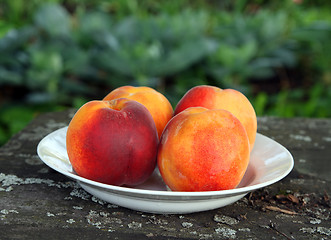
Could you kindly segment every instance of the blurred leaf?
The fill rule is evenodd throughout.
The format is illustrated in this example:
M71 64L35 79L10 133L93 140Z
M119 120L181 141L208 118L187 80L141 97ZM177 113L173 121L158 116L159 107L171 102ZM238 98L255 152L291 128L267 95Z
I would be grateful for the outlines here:
M11 30L13 27L12 25L7 23L4 21L0 19L0 38L2 38L6 33L7 35L7 32Z
M0 51L2 52L9 53L18 49L20 49L26 45L28 41L29 41L33 38L36 33L35 29L32 27L26 26L19 30L13 29L10 30L4 37L0 39Z
M260 92L254 99L253 103L252 103L254 107L256 114L256 115L261 116L263 116L265 114L265 110L268 102L268 95L264 92Z
M0 68L0 86L3 85L18 85L22 83L23 81L21 74L16 72L10 71L1 67Z
M112 23L111 19L109 15L103 12L95 11L90 11L92 12L87 12L80 16L79 20L79 27L81 32L86 36L92 33L96 33L100 32L109 31L111 27Z
M94 12L88 12L79 17L79 23L79 40L83 46L87 47L91 47L93 44L97 43L98 45L111 47L116 49L118 44L112 34L111 29L113 24L110 16L102 12L92 11Z
M29 56L24 50L26 43L34 36L35 32L32 28L26 27L19 30L12 30L7 33L4 37L0 39L0 85L24 85L24 72L29 63Z
M205 14L194 14L190 12L184 12L182 15L174 16L163 15L147 19L143 19L131 17L120 22L116 25L113 34L115 40L110 41L114 44L108 44L98 55L98 61L103 67L111 69L125 75L132 76L136 76L143 75L151 77L156 77L173 74L187 68L191 65L209 54L216 48L216 42L204 36L203 31L206 30ZM195 19L194 23L191 19Z
M31 52L31 59L33 67L29 70L28 74L27 83L30 88L35 89L45 89L49 93L56 93L58 88L59 77L62 72L63 66L62 58L60 54L54 51L44 49L44 51L35 51Z
M25 127L27 123L33 119L33 111L30 109L23 106L18 107L18 106L14 108L5 108L5 109L1 111L1 120L2 124L4 124L9 127L8 132L9 130L10 135L16 133ZM12 120L15 119L15 121Z
M76 97L75 99L74 97L73 103L73 107L78 109L79 108L87 102L89 101L85 98L80 98Z
M295 45L292 39L288 39L289 26L287 25L288 21L288 17L285 13L281 11L273 13L261 10L254 15L248 16L238 14L234 20L224 25L217 27L215 33L220 42L219 47L215 54L212 54L209 59L209 71L217 80L221 85L228 87L242 85L248 80L252 78L265 79L274 75L274 68L280 68L293 67L297 62Z
M6 142L9 138L11 135L6 132L4 128L0 125L0 146L1 146L6 143Z
M62 7L60 5L48 3L42 6L41 7L37 12L35 16L35 24L38 26L53 37L58 36L68 36L70 33L71 26L70 21L70 17L66 10Z

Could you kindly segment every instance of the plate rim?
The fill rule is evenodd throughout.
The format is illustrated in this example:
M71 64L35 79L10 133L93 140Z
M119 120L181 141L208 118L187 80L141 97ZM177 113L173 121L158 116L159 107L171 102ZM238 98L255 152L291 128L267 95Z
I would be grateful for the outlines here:
M249 186L246 186L233 189L226 190L210 191L186 192L182 191L167 191L153 190L132 188L123 186L118 186L102 183L85 178L73 173L64 170L53 165L48 163L42 156L41 151L41 147L46 140L59 132L64 131L69 127L65 126L54 131L48 134L40 140L37 146L37 153L42 162L52 169L70 178L83 183L115 193L129 193L129 195L142 196L152 195L155 197L181 197L211 197L215 198L243 194L268 186L277 182L286 177L292 170L294 166L294 161L293 157L289 151L282 145L276 141L260 133L256 133L257 137L261 137L266 139L274 144L278 145L286 154L288 158L288 162L289 166L282 174L270 180ZM70 160L69 163L71 165Z

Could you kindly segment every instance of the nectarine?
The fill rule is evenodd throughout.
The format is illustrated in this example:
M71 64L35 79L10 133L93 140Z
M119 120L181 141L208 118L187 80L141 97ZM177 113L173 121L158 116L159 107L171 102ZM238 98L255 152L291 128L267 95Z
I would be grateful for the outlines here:
M122 98L111 101L92 101L85 104L76 112L68 127L66 140L68 156L74 170L78 175L98 182L115 185L136 185L145 181L152 173L155 167L158 141L157 131L152 117L146 107L136 101Z
M157 159L160 172L163 179L170 189L174 191L210 191L232 189L238 185L243 177L249 162L250 149L247 134L241 122L232 114L225 110L211 110L201 107L191 107L174 116L169 122L164 130L160 140Z
M110 92L103 100L112 100L118 98L126 98L137 101L144 105L148 109L152 116L154 120L157 130L159 138L160 137L164 128L168 121L172 118L173 114L173 109L169 101L164 95L157 91L149 87L141 87L125 86L117 88Z
M255 142L257 128L257 120L255 111L252 105L245 95L238 91L233 89L225 89L223 90L219 88L214 86L205 85L201 85L192 88L184 95L178 103L175 109L175 115L189 107L204 107L210 109L222 109L227 110L239 119L245 128L249 139L251 151L253 147Z

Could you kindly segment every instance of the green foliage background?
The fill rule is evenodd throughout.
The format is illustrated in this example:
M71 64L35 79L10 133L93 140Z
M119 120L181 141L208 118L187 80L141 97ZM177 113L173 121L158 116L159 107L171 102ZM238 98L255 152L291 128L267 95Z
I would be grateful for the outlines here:
M224 1L188 0L177 1L131 0L126 1L86 0L30 0L28 4L23 0L0 0L0 145L6 142L9 137L21 129L40 112L61 110L71 107L78 107L87 101L94 99L102 99L110 90L123 85L148 85L165 94L174 106L187 90L196 85L205 84L213 85L223 88L234 88L244 93L252 103L258 115L272 115L286 117L331 117L331 72L330 68L331 50L331 4L326 1L265 1L261 0L247 1Z

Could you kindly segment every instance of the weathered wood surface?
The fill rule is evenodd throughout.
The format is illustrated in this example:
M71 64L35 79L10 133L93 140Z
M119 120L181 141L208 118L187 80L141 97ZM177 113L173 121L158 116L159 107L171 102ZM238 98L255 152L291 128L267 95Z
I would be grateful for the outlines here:
M330 203L331 185L331 119L305 119L301 118L287 119L264 117L258 119L258 131L274 139L289 149L295 160L294 170L284 179L279 182L250 194L232 205L210 211L184 215L161 215L138 212L106 203L88 194L73 181L49 168L41 162L36 153L36 148L39 141L49 133L68 124L74 111L66 111L41 115L0 149L0 239L164 239L326 239L331 239Z

